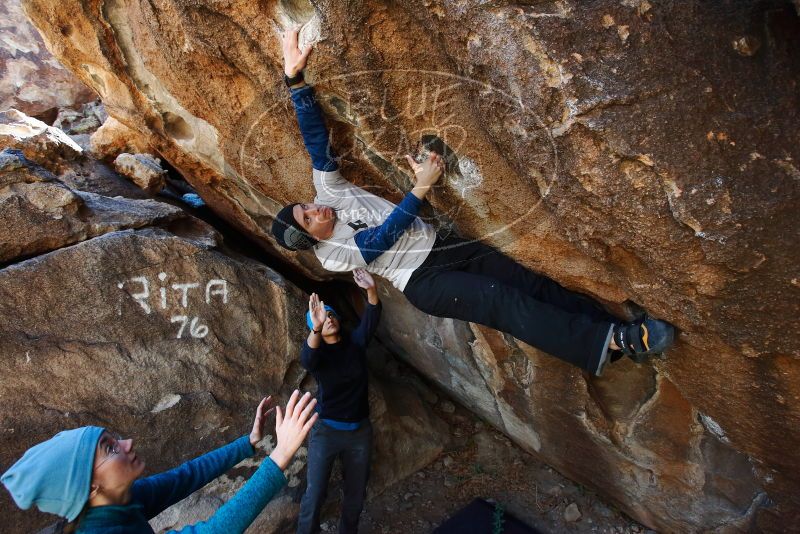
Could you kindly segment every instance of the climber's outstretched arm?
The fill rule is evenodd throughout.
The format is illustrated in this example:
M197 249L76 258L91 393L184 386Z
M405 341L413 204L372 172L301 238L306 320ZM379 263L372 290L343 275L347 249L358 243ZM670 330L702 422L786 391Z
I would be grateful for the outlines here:
M444 162L441 156L432 151L428 158L422 163L416 162L409 154L406 157L414 172L415 186L394 209L384 222L380 225L365 229L357 233L354 238L365 262L369 264L391 248L416 218L419 210L425 197L440 178L444 169Z
M312 87L306 84L303 78L302 73L311 50L311 45L307 45L301 50L298 46L299 28L293 28L286 31L283 36L284 73L290 88L291 96L295 109L304 143L312 161L312 165L314 169L326 172L337 170L338 166L329 144L329 136L321 110L314 96Z

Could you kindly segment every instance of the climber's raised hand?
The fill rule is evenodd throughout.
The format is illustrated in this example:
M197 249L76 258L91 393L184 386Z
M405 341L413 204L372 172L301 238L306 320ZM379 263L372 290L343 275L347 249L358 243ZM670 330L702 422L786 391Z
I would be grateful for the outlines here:
M362 268L358 268L353 271L354 280L357 285L367 291L368 302L373 305L377 305L379 302L379 298L375 281L369 272Z
M375 289L375 282L373 278L369 272L362 268L358 268L353 271L353 277L356 284L360 287L367 290Z
M432 186L437 183L444 169L444 161L442 157L435 152L430 152L426 160L419 164L411 155L406 155L406 159L414 172L415 178L415 186L411 192L420 199L424 199Z
M284 62L284 72L289 77L293 77L299 72L304 69L309 55L313 46L309 44L305 45L301 51L298 45L298 37L301 26L295 26L286 30L283 34L282 42Z
M308 392L301 396L299 390L294 390L284 410L276 406L276 418L275 427L277 444L269 456L281 470L286 469L294 455L317 420L319 414L313 413L317 401Z
M313 330L318 332L321 331L324 324L327 318L327 311L323 302L316 293L312 293L309 300L309 315L311 319Z
M249 441L253 447L262 440L263 434L264 424L268 415L275 410L272 408L267 409L272 398L273 397L269 396L264 398L263 398L257 408L256 414L252 430L249 437Z

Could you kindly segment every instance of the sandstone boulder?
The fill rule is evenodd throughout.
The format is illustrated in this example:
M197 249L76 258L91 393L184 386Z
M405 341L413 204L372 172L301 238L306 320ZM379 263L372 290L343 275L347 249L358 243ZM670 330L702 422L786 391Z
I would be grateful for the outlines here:
M12 109L0 112L0 147L20 149L27 159L38 163L50 171L57 173L62 172L76 160L82 156L83 149L60 129L50 126L39 120L28 116L17 110Z
M57 180L55 176L26 159L20 151L7 149L0 153L0 264L48 252L99 235L122 229L164 225L186 216L183 211L170 205L150 200L130 200L109 197L87 192L74 191Z
M285 397L306 375L297 363L304 326L305 295L264 266L242 259L234 259L215 250L219 237L206 226L186 219L165 227L112 232L0 270L0 336L4 341L0 370L7 379L0 386L3 428L0 465L7 466L30 445L64 428L98 423L135 438L140 455L148 461L148 473L166 468L248 431L254 408L262 394L271 393ZM413 397L377 386L375 409L377 441L374 484L377 490L426 464L440 452L447 428ZM184 524L214 510L238 488L264 455L236 470L235 479L223 478L199 497L168 513L168 524ZM4 527L13 532L29 531L33 525L53 519L16 509L3 492ZM293 518L298 506L286 496L266 510L262 523L275 526L276 517ZM289 469L295 489L302 481L303 454ZM268 438L263 445L265 455L275 441ZM422 445L409 450L407 442Z
M136 438L152 473L244 433L259 396L269 392L284 393L300 380L293 363L297 356L294 341L301 325L291 318L302 313L301 295L260 266L243 264L212 250L218 238L207 230L189 225L173 230L152 228L109 233L0 270L2 293L0 336L4 341L2 374L16 379L3 381L0 397L4 399L2 417L5 428L0 462L6 467L30 445L64 428L99 423ZM21 513L3 493L4 523L14 531L30 531L34 512Z
M128 127L112 117L108 117L99 129L92 134L90 140L90 152L95 158L112 161L121 153L153 153L146 137Z
M0 271L0 365L3 432L0 436L0 470L5 470L27 447L65 428L94 423L135 438L139 454L147 460L149 472L165 469L249 431L255 406L262 395L272 392L283 403L293 388L303 385L306 373L298 364L299 349L306 332L304 317L308 297L270 268L224 249L221 235L211 226L170 205L150 200L129 200L73 190L14 150L0 152L0 262L6 264ZM376 452L372 491L377 492L424 466L440 453L447 439L448 427L407 387L390 376L375 379L371 392L376 436ZM236 491L275 443L271 435L260 446L260 453L192 498L171 508L155 521L154 526L179 526L206 518ZM289 469L290 487L261 514L256 532L272 532L296 517L298 492L302 490L304 457L302 449ZM4 532L28 532L53 520L53 516L17 510L6 492L0 492Z
M150 137L159 154L187 178L211 207L265 248L281 255L303 273L324 277L311 253L292 254L276 249L268 233L272 217L284 203L313 199L309 165L281 77L281 55L274 29L304 23L303 42L317 41L306 75L322 99L345 177L395 201L410 182L402 157L424 135L438 136L452 148L453 159L443 185L432 196L429 217L443 228L491 242L522 263L608 303L618 313L642 307L680 327L679 340L666 359L638 368L626 361L600 380L589 378L494 331L419 316L398 294L388 297L385 338L413 364L523 446L578 481L615 500L622 509L650 527L668 531L698 531L731 528L779 531L800 516L800 358L798 351L798 217L800 212L797 74L800 70L800 20L792 3L763 0L727 4L624 1L522 3L434 0L398 4L286 1L224 3L182 0L109 2L101 14L86 0L25 0L26 11L46 37L57 57L100 94L111 115Z
M38 31L33 26L23 12L19 0L6 0L0 6L0 92L0 112L13 107L29 115L52 121L60 108L78 105L96 98L96 94L56 60L47 49Z
M150 194L154 194L161 190L165 185L165 176L167 171L162 168L158 159L146 154L136 154L122 153L114 160L114 166L117 172L125 176L135 183L136 185Z

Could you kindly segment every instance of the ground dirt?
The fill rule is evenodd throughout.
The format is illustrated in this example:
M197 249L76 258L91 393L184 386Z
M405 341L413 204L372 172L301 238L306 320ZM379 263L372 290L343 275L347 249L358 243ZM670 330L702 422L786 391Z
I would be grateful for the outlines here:
M504 436L481 421L475 421L474 415L447 400L437 403L439 414L451 424L452 438L450 445L435 462L368 501L359 526L361 534L429 533L477 497L498 503L509 513L543 533L571 532L582 533L654 533L601 499L592 491L568 479L516 446ZM337 532L338 504L328 508L322 528L324 532ZM577 507L581 517L573 522L565 519L565 511L573 502Z

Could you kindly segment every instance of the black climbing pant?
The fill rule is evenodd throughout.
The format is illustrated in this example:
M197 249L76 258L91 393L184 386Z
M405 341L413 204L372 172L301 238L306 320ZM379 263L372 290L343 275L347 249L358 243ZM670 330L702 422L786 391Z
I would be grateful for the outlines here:
M372 426L366 419L357 430L337 430L319 420L311 430L308 448L307 473L307 487L302 499L298 521L297 534L316 534L320 532L320 511L326 499L328 484L334 462L338 456L341 461L343 484L343 492L338 532L342 534L357 534L359 517L363 507L369 475L372 438Z
M551 279L528 270L495 249L480 242L451 237L446 239L437 239L433 249L422 265L415 270L404 290L404 294L415 307L431 315L474 322L508 333L532 346L588 371L594 372L609 343L613 324L620 322L588 297L565 289Z

